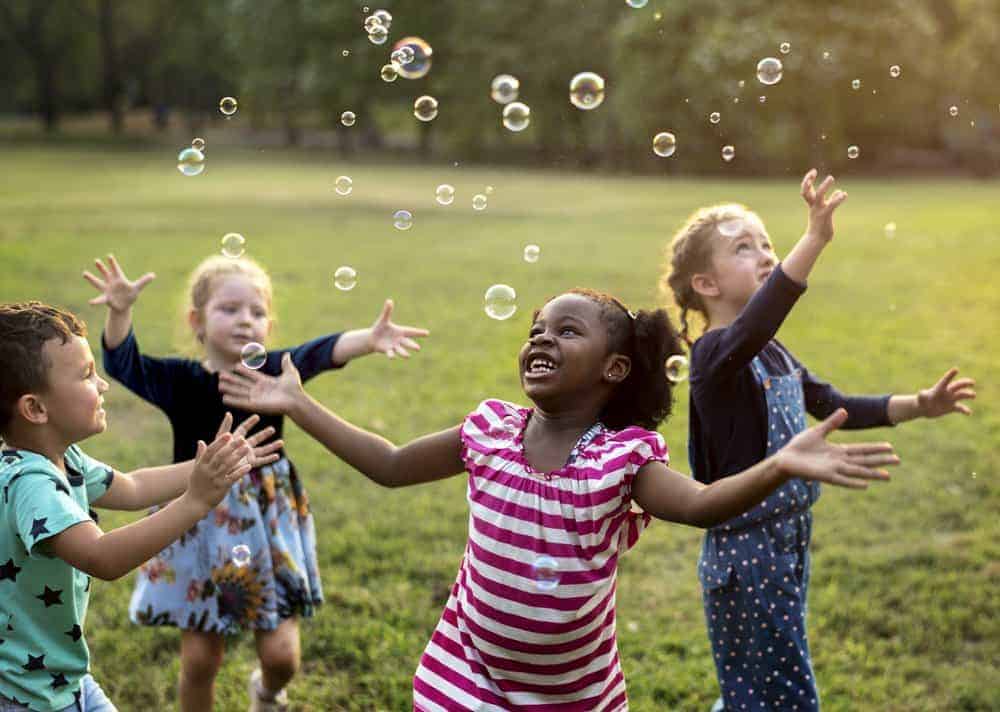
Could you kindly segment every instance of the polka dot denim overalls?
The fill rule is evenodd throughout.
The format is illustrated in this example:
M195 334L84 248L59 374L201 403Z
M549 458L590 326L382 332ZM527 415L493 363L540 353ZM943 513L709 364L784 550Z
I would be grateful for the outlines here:
M699 564L699 577L714 660L726 710L809 711L819 710L819 700L809 654L805 627L807 591L810 565L808 548L811 532L811 505L819 497L819 484L794 478L781 486L753 509L707 531ZM768 417L767 457L775 453L806 427L801 372L784 352L788 375L770 376L758 355L750 365L765 395Z

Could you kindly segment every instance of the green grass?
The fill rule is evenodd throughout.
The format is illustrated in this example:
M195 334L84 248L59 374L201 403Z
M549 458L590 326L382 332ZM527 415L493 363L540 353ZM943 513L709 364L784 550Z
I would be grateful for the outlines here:
M406 363L370 357L311 382L310 391L345 417L398 441L455 424L487 395L521 401L514 361L533 307L547 296L577 285L609 290L636 308L654 305L662 247L689 211L716 200L739 200L760 211L780 252L787 252L805 225L796 177L770 182L635 179L445 166L346 165L327 155L263 153L209 146L206 173L186 179L175 170L172 152L7 145L0 185L0 300L41 299L69 307L87 319L95 346L105 313L86 304L94 292L79 276L95 257L113 250L130 273L158 272L137 308L136 325L147 353L175 353L184 278L199 258L216 251L223 233L238 231L274 276L280 324L273 343L294 344L321 333L370 324L386 295L397 299L397 321L431 328L423 353ZM980 380L974 417L912 422L897 429L837 436L839 440L891 438L904 460L891 482L860 493L828 488L816 511L810 638L825 710L987 710L1000 708L1000 548L997 537L1000 412L993 372L998 351L1000 237L996 224L998 183L847 179L850 199L837 215L837 235L780 336L812 369L850 393L911 392L931 384L951 364ZM408 710L411 676L442 608L465 545L467 517L463 477L404 491L379 490L290 425L285 437L313 498L327 605L303 626L303 668L290 690L295 710ZM695 573L700 531L658 522L622 562L619 587L620 647L633 710L706 710L717 694ZM124 711L174 707L178 641L177 631L134 627L125 616L133 579L95 585L86 629L97 677ZM167 421L116 383L108 394L110 431L84 444L89 452L124 469L168 461L171 449ZM245 710L245 681L254 661L250 638L232 644L218 686L219 710ZM516 286L520 311L508 322L489 321L482 312L482 292L495 281ZM687 387L679 387L675 417L661 427L677 468L686 471ZM358 269L359 285L347 294L332 288L332 272L343 263ZM434 204L434 187L453 182L459 195L448 209ZM485 213L471 210L471 196L490 184L497 188ZM414 212L413 229L394 231L390 215L400 207ZM331 188L339 173L354 177L353 195L339 198ZM526 242L542 245L541 261L531 266L520 258ZM104 525L121 525L135 516L108 513ZM887 221L899 224L893 241L882 235Z

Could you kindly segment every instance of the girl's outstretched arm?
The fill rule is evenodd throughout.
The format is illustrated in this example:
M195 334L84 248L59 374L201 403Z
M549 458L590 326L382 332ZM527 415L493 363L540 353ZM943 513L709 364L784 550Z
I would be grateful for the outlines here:
M934 385L913 395L893 395L888 401L888 419L895 424L920 417L933 418L958 412L967 415L971 415L971 409L958 401L976 399L975 382L972 378L953 380L958 373L958 367L952 367Z
M866 480L887 480L890 476L880 468L899 463L889 443L870 443L838 445L827 442L825 438L846 420L846 411L838 410L826 420L799 434L777 453L739 474L705 485L667 467L661 462L649 462L640 469L633 485L632 497L645 511L658 518L701 527L712 527L750 509L791 477L798 477L856 489L868 488Z
M391 299L387 299L384 304L382 310L373 325L367 328L348 331L342 334L335 345L332 355L332 364L336 366L343 365L354 358L377 352L385 354L389 358L401 357L408 358L411 351L419 351L421 347L415 338L428 336L430 332L425 329L394 324L390 318L395 305Z
M83 272L84 279L102 293L88 302L92 305L105 304L109 308L104 332L104 343L110 349L114 349L126 339L132 327L132 307L142 289L155 278L155 273L147 273L135 281L129 280L113 255L109 254L107 267L100 259L95 259L95 266L101 274L101 279L88 271Z
M465 468L461 456L460 426L418 438L402 446L397 446L385 438L355 426L334 414L306 393L289 354L284 354L282 375L277 379L240 366L234 372L220 372L219 377L223 403L256 412L286 414L298 425L332 452L373 481L387 487L399 487L437 480L461 473Z

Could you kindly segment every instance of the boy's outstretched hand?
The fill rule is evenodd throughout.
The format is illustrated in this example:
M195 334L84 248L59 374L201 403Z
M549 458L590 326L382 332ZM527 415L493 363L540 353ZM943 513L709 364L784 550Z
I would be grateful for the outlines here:
M397 355L407 359L410 355L408 350L420 351L420 344L414 340L414 337L424 337L429 335L429 331L425 329L394 324L390 319L394 306L392 299L387 299L380 314L370 330L370 344L372 352L384 353L389 358L393 358Z
M98 296L88 301L90 305L106 304L112 311L124 312L135 303L141 290L157 276L150 271L134 281L129 280L113 255L109 254L107 258L107 266L99 259L95 259L95 266L104 279L100 278L88 271L84 271L83 278L102 293Z
M958 368L953 367L947 371L937 383L930 388L919 391L917 395L917 402L921 415L928 418L933 418L956 412L971 416L971 409L958 401L977 398L974 388L975 382L972 378L964 378L957 380L953 380L958 373Z
M260 415L254 414L245 420L232 432L234 436L244 438L252 450L247 460L253 468L273 463L280 458L279 452L283 446L283 440L279 439L267 442L277 432L273 426L269 426L251 436L246 435L260 420ZM233 420L232 414L227 411L216 434L217 438L230 431Z
M816 169L812 169L804 175L801 185L801 195L809 207L807 234L811 234L825 242L832 240L834 234L833 219L833 213L847 198L847 193L838 189L828 196L826 194L835 182L833 176L829 175L815 189L814 184L818 174Z
M245 410L271 414L288 414L303 393L300 375L293 363L290 354L286 352L282 359L282 372L279 378L263 374L239 364L233 371L220 371L219 376L219 389L225 404Z
M251 471L252 448L244 438L233 433L223 432L208 445L199 440L193 470L190 477L187 494L201 504L211 508L219 504L234 483Z
M847 411L841 408L820 423L798 434L775 455L782 471L789 476L824 482L840 486L859 489L867 488L867 480L889 480L888 472L881 468L900 463L890 443L864 443L840 445L828 442L826 438L847 420Z

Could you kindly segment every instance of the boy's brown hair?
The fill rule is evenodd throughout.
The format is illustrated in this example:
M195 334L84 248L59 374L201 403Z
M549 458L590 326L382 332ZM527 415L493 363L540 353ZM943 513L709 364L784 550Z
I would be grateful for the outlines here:
M48 372L52 364L45 358L43 350L45 342L58 338L64 344L75 336L86 337L86 325L70 312L36 301L0 304L0 434L4 433L12 421L18 399L24 394L44 391L48 385Z

